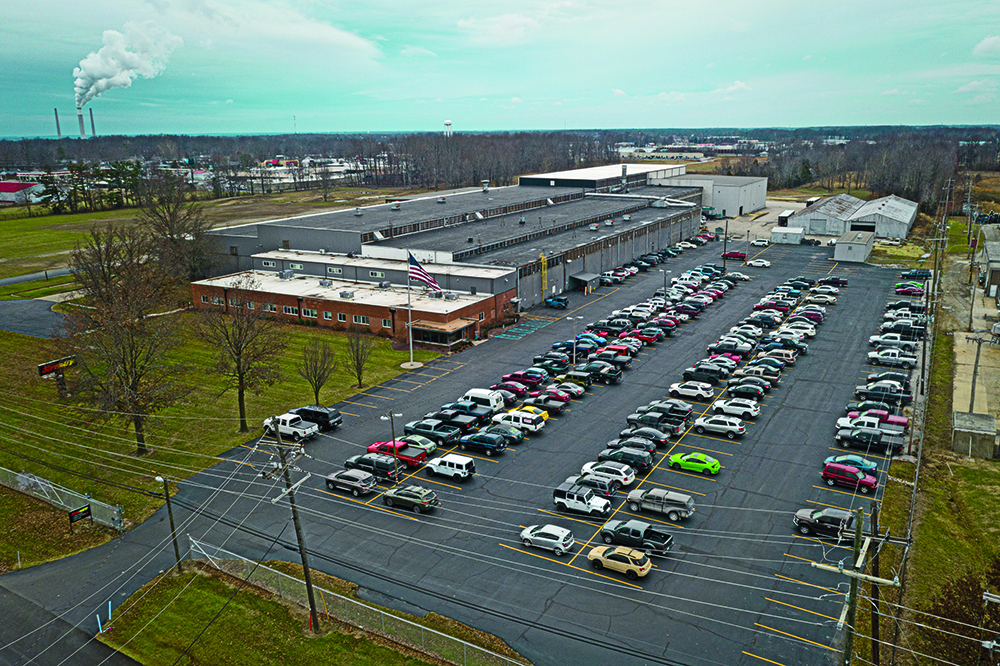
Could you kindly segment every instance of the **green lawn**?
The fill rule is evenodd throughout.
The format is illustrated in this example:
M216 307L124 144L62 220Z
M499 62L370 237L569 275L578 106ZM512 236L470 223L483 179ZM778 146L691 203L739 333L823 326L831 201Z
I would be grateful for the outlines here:
M968 230L966 217L950 217L948 225L948 254L952 255L967 256L969 249Z
M87 419L88 413L67 409L73 399L59 400L52 381L39 379L36 364L58 357L52 342L0 331L0 353L6 361L0 368L0 414L6 427L0 437L0 465L16 471L28 470L106 502L123 506L127 522L140 521L157 509L160 502L121 488L99 483L103 479L147 490L159 490L153 478L158 475L184 479L217 461L214 457L259 435L262 420L289 408L314 402L311 389L295 370L306 341L323 336L340 352L345 348L345 335L316 327L288 326L290 348L281 356L283 379L258 395L247 395L249 433L238 433L238 411L234 392L223 392L223 380L212 370L213 352L189 327L195 314L179 315L188 330L187 341L176 354L193 369L179 380L193 390L184 400L164 412L150 430L146 440L155 453L144 458L134 458L135 442L130 430L120 423ZM384 381L401 372L399 365L408 359L408 351L392 351L388 342L380 339L365 380L366 387ZM357 392L342 366L320 395L324 404L332 404ZM436 357L436 352L416 351L415 359L424 362ZM353 417L345 416L347 430Z
M329 664L344 666L413 666L432 663L386 646L391 644L349 627L331 625L322 635L317 636L308 631L308 614L300 607L283 604L267 593L252 587L244 587L235 597L179 663L188 666L314 666ZM115 611L109 630L99 636L99 640L121 651L147 666L171 666L225 604L239 582L216 572L196 573L186 572L181 576L167 575L148 583Z
M8 300L31 299L72 291L77 288L74 277L69 275L19 283L14 285L0 286L0 300Z

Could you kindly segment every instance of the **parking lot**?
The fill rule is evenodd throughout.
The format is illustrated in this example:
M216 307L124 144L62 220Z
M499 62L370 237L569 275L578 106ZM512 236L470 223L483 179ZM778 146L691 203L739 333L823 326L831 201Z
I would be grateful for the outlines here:
M439 359L337 405L345 415L343 428L310 441L298 466L313 475L297 491L313 567L359 583L364 598L412 612L434 611L495 634L536 664L596 663L773 664L834 663L839 657L836 627L847 579L812 568L810 562L834 564L850 557L849 544L797 534L790 519L797 509L809 507L868 508L871 498L820 483L823 458L844 451L834 446L835 424L858 384L874 369L863 364L869 337L877 328L896 273L869 266L835 264L827 247L771 246L750 254L771 261L771 268L727 267L752 275L663 342L643 349L618 386L595 385L537 435L493 458L476 454L477 476L464 484L429 478L419 470L402 483L417 482L438 492L442 506L430 514L416 515L383 506L378 493L357 499L325 488L322 478L373 442L390 439L390 423L379 417L392 413L397 438L404 424L459 398L468 388L489 386L503 374L530 366L533 357L616 309L647 299L664 280L656 268L586 296L571 293L568 311L534 310L518 329L448 359ZM667 389L723 332L751 313L751 305L776 285L797 274L813 278L836 275L850 279L803 355L762 402L762 415L749 422L747 435L734 441L688 430L655 453L656 467L629 488L666 488L693 496L697 513L676 524L656 514L631 514L621 492L613 502L615 519L639 518L673 533L675 548L646 577L632 582L619 574L592 570L586 557L604 520L555 511L551 491L595 456L626 426L625 418L636 407L667 396ZM571 529L577 542L573 552L557 559L550 551L523 548L517 535L525 525L551 523ZM673 470L664 462L671 453L700 450L720 460L723 470L713 477ZM700 263L720 261L722 243L712 243L657 266L677 274ZM287 518L287 506L261 503L254 508L253 525L272 531ZM236 536L250 554L259 554L267 540ZM708 413L714 400L691 401L697 414ZM868 455L881 464L879 499L889 460ZM232 488L245 483L247 470L232 480ZM258 452L248 462L261 464L267 458ZM193 489L195 502L210 491Z

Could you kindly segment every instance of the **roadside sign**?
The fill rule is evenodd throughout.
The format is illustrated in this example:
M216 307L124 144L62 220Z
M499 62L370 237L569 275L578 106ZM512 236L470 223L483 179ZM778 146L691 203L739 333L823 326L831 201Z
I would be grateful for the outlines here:
M93 524L93 518L90 504L89 504L82 507L69 511L70 531L72 534L73 524L77 521L88 518L89 518Z
M70 356L38 365L38 371L40 376L49 375L65 368L74 366L76 362L76 357L75 356Z

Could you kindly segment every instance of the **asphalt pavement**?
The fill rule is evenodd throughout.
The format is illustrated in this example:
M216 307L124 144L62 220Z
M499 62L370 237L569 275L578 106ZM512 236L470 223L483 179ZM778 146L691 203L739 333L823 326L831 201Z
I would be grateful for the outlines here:
M845 545L796 535L791 515L804 506L868 507L869 499L819 484L822 459L832 453L833 425L863 374L867 337L876 328L894 273L871 266L834 264L826 247L772 246L759 252L772 268L728 267L753 275L664 342L643 350L619 386L595 386L565 414L550 419L541 434L493 459L478 457L476 478L463 484L430 480L422 472L408 480L436 489L444 506L428 516L387 509L377 495L359 500L326 490L321 478L373 441L389 439L390 424L378 417L394 412L395 429L473 388L487 386L505 373L531 365L532 357L617 308L646 299L664 280L656 269L586 296L572 294L568 312L539 309L528 314L541 324L525 335L493 339L450 358L442 358L341 403L345 426L308 443L299 467L312 474L296 493L313 567L355 582L381 602L441 613L497 635L536 664L833 664L843 637L833 626L841 607L844 578L811 568L810 562L836 563L850 554ZM799 273L814 278L834 273L850 280L804 357L784 374L782 383L765 398L763 412L740 441L688 433L657 454L658 467L635 483L692 494L698 507L694 517L674 526L654 515L638 516L674 533L675 549L646 578L633 582L613 573L593 571L585 558L603 521L555 512L550 491L617 436L634 407L662 397L687 366L705 356L705 347L750 312L752 304L775 285ZM94 614L118 603L173 562L163 510L120 539L76 556L0 577L0 587L87 630L97 629ZM288 519L287 503L270 504L275 485L254 476L268 456L240 446L223 462L181 484L173 509L183 532L251 558L260 557ZM578 544L573 553L557 559L546 551L524 549L516 538L522 526L550 522L572 529ZM670 452L698 450L719 458L724 468L715 478L674 471L661 462ZM658 266L677 273L703 262L717 262L722 244L713 243ZM290 529L269 556L298 561ZM615 518L632 518L619 495ZM6 626L0 638L5 645L16 630ZM8 595L0 595L0 608L10 611ZM62 652L67 641L55 641L51 651ZM702 400L695 412L708 411L710 403Z
M50 338L58 332L64 318L63 314L52 311L53 303L48 301L38 300L8 300L0 302L0 330L41 338Z

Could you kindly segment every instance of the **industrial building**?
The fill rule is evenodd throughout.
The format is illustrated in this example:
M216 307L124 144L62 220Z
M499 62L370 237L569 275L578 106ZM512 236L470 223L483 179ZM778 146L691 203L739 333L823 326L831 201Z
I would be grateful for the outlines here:
M804 229L800 227L783 227L780 226L772 228L769 241L773 244L800 244L804 237Z
M405 338L405 330L384 313L403 304L382 305L386 293L405 292L408 253L412 254L448 294L454 294L472 309L449 310L447 316L427 310L418 319L459 326L458 320L473 322L446 332L468 338L505 315L505 308L528 308L557 293L595 287L600 274L643 254L673 245L698 233L701 226L702 187L665 185L684 165L635 165L627 164L521 177L518 186L491 188L487 182L479 189L423 195L361 208L334 211L213 230L220 259L216 273L230 275L252 270L275 277L265 284L290 310L289 318L303 319L302 310L350 315L347 321L317 317L318 325L352 325L354 315L366 317L371 331ZM219 282L208 279L195 284L195 307L226 307ZM316 301L338 302L338 293L354 290L354 296L340 309ZM384 296L367 310L370 293ZM454 344L458 338L438 339L434 344ZM414 320L418 318L418 303L414 303ZM430 300L422 285L418 292Z
M813 202L793 216L787 224L804 227L806 234L840 236L850 231L872 231L877 238L906 238L918 213L918 204L892 195L869 201L864 200L845 194L835 196Z
M834 251L834 259L838 262L852 262L863 263L868 259L873 249L875 234L870 231L849 231L837 240Z
M749 177L706 174L684 174L674 175L662 181L654 181L654 183L679 187L698 187L702 189L702 205L719 217L733 217L745 215L766 208L767 177Z

